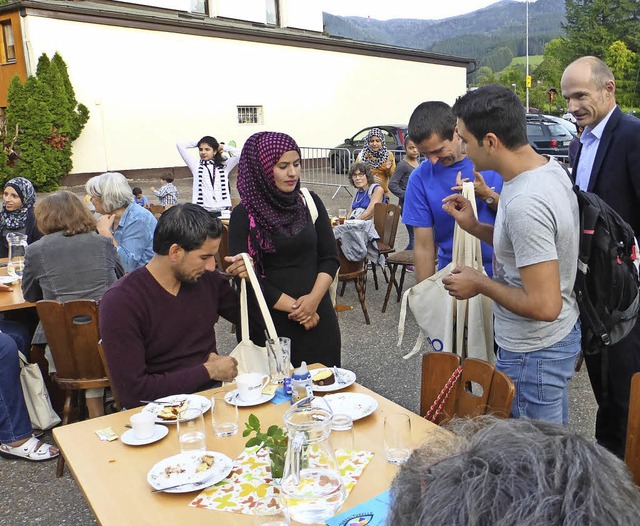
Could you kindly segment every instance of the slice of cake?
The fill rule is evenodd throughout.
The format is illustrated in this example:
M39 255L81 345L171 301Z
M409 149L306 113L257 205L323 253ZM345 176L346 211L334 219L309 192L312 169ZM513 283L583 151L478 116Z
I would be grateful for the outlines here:
M314 385L321 386L327 386L335 383L336 379L334 373L329 369L324 369L312 376L312 381Z

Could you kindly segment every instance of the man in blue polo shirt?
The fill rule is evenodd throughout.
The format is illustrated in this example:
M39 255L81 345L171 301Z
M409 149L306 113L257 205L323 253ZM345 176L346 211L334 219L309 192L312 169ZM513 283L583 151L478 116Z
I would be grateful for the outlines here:
M474 181L479 221L493 224L503 180L495 171L474 172L473 163L467 158L463 144L455 132L456 119L449 105L438 101L423 102L414 110L408 125L409 137L427 159L414 170L407 186L402 214L403 222L414 227L415 237L414 245L416 282L422 281L435 273L436 247L437 251L438 270L451 263L454 225L456 221L442 209L442 200L451 194L452 189L460 187L462 180ZM483 264L488 275L492 276L492 247L482 242Z

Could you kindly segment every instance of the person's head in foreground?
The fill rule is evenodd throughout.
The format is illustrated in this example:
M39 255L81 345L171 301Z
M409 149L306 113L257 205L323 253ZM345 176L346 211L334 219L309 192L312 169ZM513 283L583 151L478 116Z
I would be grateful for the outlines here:
M195 204L188 203L173 206L161 215L154 233L153 244L154 255L166 257L166 261L176 279L181 282L194 283L207 271L211 272L215 270L215 256L218 251L223 230L222 223L207 210Z
M399 471L392 484L392 504L386 524L397 526L572 526L585 525L611 526L638 524L640 515L640 494L623 462L608 451L565 427L540 421L521 419L503 420L488 416L453 420L446 426L455 436L443 436L416 449Z

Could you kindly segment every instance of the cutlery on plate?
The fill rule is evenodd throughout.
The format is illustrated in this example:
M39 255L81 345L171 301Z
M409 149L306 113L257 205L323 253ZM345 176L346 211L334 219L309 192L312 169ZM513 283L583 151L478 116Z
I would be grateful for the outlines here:
M333 372L339 384L345 384L346 382L338 372L338 370L336 366L333 366Z
M168 490L177 489L186 486L193 486L194 490L203 486L207 484L210 480L216 476L215 472L200 481L196 482L191 482L183 483L167 487L156 489L152 489L150 493L163 492Z
M171 401L165 400L152 400L154 401L146 400L140 400L140 403L148 404L165 405L174 405L183 403L186 399L185 397L185 399L169 400Z

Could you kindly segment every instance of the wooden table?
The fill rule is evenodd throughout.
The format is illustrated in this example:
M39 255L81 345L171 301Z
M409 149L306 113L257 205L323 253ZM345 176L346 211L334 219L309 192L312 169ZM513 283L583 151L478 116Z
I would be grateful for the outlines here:
M180 453L175 426L169 425L169 435L162 440L146 446L130 447L118 441L102 442L96 437L95 430L111 426L119 436L126 431L124 427L133 413L138 412L140 408L53 429L53 435L82 491L100 523L104 526L120 526L124 524L147 525L172 525L187 524L191 526L215 524L219 526L252 524L253 517L247 515L188 507L198 492L179 494L152 493L146 479L147 473L155 463L162 459ZM379 407L373 414L354 423L354 442L357 449L369 450L376 453L341 509L345 511L387 490L398 469L386 461L383 444L383 412L402 412L411 415L413 436L416 445L432 436L445 432L433 424L358 384L354 384L343 391L369 394L378 401ZM205 417L208 449L222 452L233 459L243 451L246 440L241 434L249 415L254 412L260 419L263 429L272 424L283 426L282 415L291 406L287 403L276 405L269 402L259 406L239 409L239 433L232 437L219 438L212 432L210 411ZM200 394L210 396L213 389ZM218 390L230 390L228 385Z
M35 304L24 300L21 288L22 283L21 280L10 285L13 290L9 292L0 292L0 312L29 308L37 306ZM0 258L0 276L8 276L6 264L9 258Z

